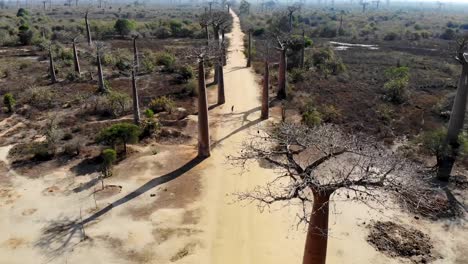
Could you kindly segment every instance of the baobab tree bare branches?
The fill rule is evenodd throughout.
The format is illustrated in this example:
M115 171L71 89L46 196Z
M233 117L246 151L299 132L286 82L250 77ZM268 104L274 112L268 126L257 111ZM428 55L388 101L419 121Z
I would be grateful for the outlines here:
M283 123L276 126L271 130L259 133L244 144L243 149L239 155L231 158L232 162L238 166L245 167L251 161L264 161L276 168L277 176L264 186L259 186L253 190L237 194L240 200L257 202L261 209L278 202L290 202L294 200L299 202L303 209L299 217L301 221L308 224L308 231L304 251L303 264L324 264L326 259L329 209L330 197L336 195L336 191L348 198L366 203L373 203L382 204L387 201L388 196L395 195L402 195L404 190L411 190L411 194L419 191L416 182L418 166L397 155L370 139L348 135L333 125L325 125L312 128L301 125Z

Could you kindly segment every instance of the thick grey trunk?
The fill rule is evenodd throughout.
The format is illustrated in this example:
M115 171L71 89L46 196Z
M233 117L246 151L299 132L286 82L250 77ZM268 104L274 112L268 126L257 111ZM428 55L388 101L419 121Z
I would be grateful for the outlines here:
M219 49L220 44L219 39L219 30L218 28L214 26L213 28L214 32L214 38L217 46ZM218 84L219 68L217 67L215 67L214 71L214 75L213 84Z
M133 40L134 59L134 66L137 73L139 69L139 64L138 51L137 47L136 42L137 37L134 37Z
M99 52L97 52L97 57L98 75L98 80L99 92L103 93L107 92L107 87L105 87L103 73L102 69L101 58Z
M460 133L463 128L465 116L467 102L468 88L468 64L462 64L462 71L461 75L459 79L457 91L449 122L448 128L447 135L444 148L447 150L443 152L443 157L440 158L441 161L438 168L438 172L437 176L439 180L448 180L456 158L458 150L458 138Z
M269 66L267 61L264 62L265 66L263 79L262 98L261 115L261 119L265 120L269 118Z
M132 72L132 83L133 101L133 105L134 123L137 125L141 124L140 123L140 116L139 103L137 87L136 82L136 76L135 78L136 73L136 69L133 69Z
M225 93L224 80L223 67L222 62L222 58L220 58L217 66L219 70L218 71L218 104L220 105L225 103Z
M205 25L205 31L207 44L206 42L207 47L209 44L210 37L209 36L209 32L208 25Z
M81 75L81 73L79 61L78 54L75 41L74 39L73 44L73 48L74 62L74 66L75 72L79 75Z
M55 70L55 68L53 58L52 51L50 47L49 48L49 68L51 80L52 83L56 83L57 81Z
M91 36L90 27L88 19L88 12L86 12L85 17L85 21L87 37L87 41L89 46L92 46L92 41Z
M300 62L301 68L304 68L305 64L305 43L306 45L305 38L305 32L303 28L302 33L302 44L301 55Z
M247 67L251 67L251 62L252 58L251 53L251 48L252 44L251 37L252 33L251 30L249 30L248 35L248 54Z
M308 230L306 240L303 259L303 264L326 264L326 258L328 238L328 229L329 207L329 199L330 195L328 194L314 194L313 209L310 217Z
M279 72L278 73L278 87L277 98L281 100L286 99L287 95L286 88L286 65L287 61L286 54L286 48L283 48L280 52Z
M198 139L198 156L203 158L210 157L210 139L209 130L208 109L206 89L205 78L204 61L202 57L199 61L198 74L198 91L199 89L198 98L198 134L199 132Z

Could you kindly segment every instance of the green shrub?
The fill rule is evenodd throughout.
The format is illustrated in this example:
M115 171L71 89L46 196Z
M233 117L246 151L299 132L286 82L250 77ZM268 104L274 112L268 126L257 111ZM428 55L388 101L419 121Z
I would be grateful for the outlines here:
M322 114L317 110L312 101L308 101L302 108L301 106L302 112L302 122L306 125L311 127L314 126L318 125L322 123Z
M14 107L16 103L16 101L11 93L6 93L3 97L3 103L4 105L7 109L8 113L10 113L12 112Z
M25 17L29 16L29 12L25 9L23 8L19 8L16 15L18 17Z
M146 109L145 112L144 111L146 117L150 119L152 119L154 116L154 112L150 109Z
M130 108L131 99L130 96L124 93L117 92L113 91L110 91L110 92L106 94L108 105L107 104L107 109L109 112L113 117L118 117L124 115Z
M146 58L146 56L142 61L142 71L149 73L153 72L155 68L155 66L153 62L150 58Z
M194 75L193 69L188 65L185 65L178 68L178 72L180 81L184 82L184 83L188 82L188 80L192 79Z
M175 106L175 104L173 100L165 96L161 96L163 97L159 97L152 100L149 105L150 109L154 111L154 113L157 113L165 111L171 113Z
M407 99L408 91L407 87L409 82L409 67L395 67L388 69L385 74L388 79L389 79L384 85L385 92L385 96L387 100L395 103L402 103Z
M112 167L113 163L117 160L117 154L115 150L113 149L104 149L101 154L101 155L103 162L103 171L104 177L108 177L112 176Z
M26 98L26 102L31 105L35 107L44 109L49 108L53 106L53 103L54 95L50 88L46 87L37 87L33 86L25 91L24 98Z
M302 113L302 119L303 123L310 127L315 126L316 126L322 123L322 115L315 109L310 109Z
M156 55L156 61L157 65L160 65L165 67L165 70L169 71L173 71L176 59L174 55L170 53L166 52L161 52L157 54Z
M121 35L122 36L130 34L136 27L136 22L131 20L125 19L119 19L115 22L114 27L115 31Z
M123 144L125 154L127 151L127 143L134 143L138 142L138 138L141 133L141 131L139 127L133 124L127 123L119 123L111 126L107 128L101 130L97 137L97 142L103 143L111 145L115 149L117 144Z
M184 90L184 92L191 96L197 96L198 94L198 84L196 80L191 80L185 85Z
M306 71L302 69L298 68L293 68L290 72L288 77L290 78L290 82L292 83L296 83L304 81L305 79L304 74L305 76Z
M149 120L145 120L142 125L143 126L143 130L141 136L141 138L149 137L160 130L161 126L160 122L156 120L152 119L147 119Z

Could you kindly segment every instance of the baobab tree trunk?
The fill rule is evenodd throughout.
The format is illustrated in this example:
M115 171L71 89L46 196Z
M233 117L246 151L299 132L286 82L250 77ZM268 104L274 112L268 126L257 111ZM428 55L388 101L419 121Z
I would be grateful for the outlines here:
M269 118L269 68L268 61L265 60L264 64L265 64L264 74L263 81L262 98L261 115L261 119L265 120Z
M215 27L213 27L214 32L214 36L216 44L218 49L220 48L219 35L219 29ZM217 67L215 67L214 75L213 84L218 84L219 68Z
M445 149L448 150L450 147L450 151L445 151L443 153L441 158L438 158L438 172L437 177L439 180L446 181L449 179L457 154L458 148L458 137L463 127L465 116L467 102L468 88L468 64L463 64L462 68L462 72L459 81L456 95L449 122L446 141L445 142Z
M229 14L230 10L230 4L228 4L227 7L227 11Z
M217 66L219 70L218 71L218 105L224 104L225 102L225 93L223 67L223 60L221 55Z
M138 73L139 67L139 63L138 52L136 42L137 37L136 35L133 39L134 58L134 63L135 71L137 71Z
M251 50L252 42L251 40L252 32L253 31L249 30L248 35L248 54L247 67L251 67L251 59L252 61Z
M90 27L88 19L88 12L86 12L85 17L85 21L87 37L87 41L89 46L93 45L92 44L92 41L91 36Z
M55 70L54 62L53 60L52 49L53 48L49 47L49 61L50 63L49 68L51 80L52 83L56 83L57 81Z
M199 58L198 77L198 91L199 89L198 98L198 134L199 132L198 139L198 156L204 158L210 156L210 140L209 131L208 110L206 90L205 77L204 62L203 58Z
M280 60L279 64L278 81L278 87L277 98L281 100L286 99L287 95L286 90L286 65L287 61L286 54L286 48L282 48L280 51Z
M73 42L73 48L74 62L74 66L75 72L79 75L81 75L80 66L78 56L77 48L76 47L76 43L74 39Z
M302 45L300 61L301 68L304 68L305 64L305 44L306 46L305 37L305 32L303 28L302 33Z
M102 68L101 59L99 52L98 50L97 54L97 58L98 74L98 80L99 92L103 93L107 92L107 87L105 87L104 81Z
M207 44L206 42L207 47L209 44L209 40L210 40L209 36L209 32L208 25L205 25L205 31Z
M303 264L326 264L326 259L328 236L329 201L330 194L326 193L316 193L314 197L312 213L310 217L309 225L306 240L303 259Z
M133 69L132 72L132 83L133 101L133 105L134 123L137 125L141 124L140 123L140 116L139 103L137 87L136 82L136 76L135 78L136 73L136 69Z

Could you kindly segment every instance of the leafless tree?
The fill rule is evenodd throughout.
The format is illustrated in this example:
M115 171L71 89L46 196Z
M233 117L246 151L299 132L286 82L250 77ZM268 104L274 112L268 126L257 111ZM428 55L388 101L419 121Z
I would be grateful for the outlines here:
M296 5L288 6L287 8L288 16L289 30L292 30L292 26L293 18L295 12L300 10L301 8L300 4L294 4Z
M280 55L279 63L278 78L278 85L277 98L280 99L286 99L287 97L286 77L287 67L287 50L288 48L287 41L283 40L279 37L277 37L277 41L278 45L277 50L279 51Z
M88 9L85 14L85 24L86 28L87 40L89 46L92 46L92 41L90 27L88 19Z
M138 34L134 34L132 37L133 41L133 45L134 59L134 63L135 71L138 72L139 66L139 61L137 45L137 38L139 37Z
M205 70L205 60L219 61L221 55L218 43L211 42L206 46L201 46L192 48L186 51L187 52L186 57L197 60L198 70L198 156L201 158L208 158L211 154L210 139L208 109L208 105L206 89ZM220 90L218 90L218 99L220 95ZM223 95L224 97L224 90Z
M49 70L50 80L52 83L56 83L57 81L57 76L55 73L55 68L54 57L52 51L53 45L51 42L48 46L49 54Z
M208 27L211 23L210 16L207 12L205 12L198 17L198 21L201 27L204 28L206 37L206 44L208 47L210 40L209 31Z
M463 128L467 103L468 87L468 61L466 51L468 47L468 36L465 37L457 41L458 48L456 57L454 58L462 65L462 71L459 79L457 91L451 113L448 127L447 136L444 145L444 150L441 157L438 157L438 179L445 181L449 179L451 171L457 156L459 145L458 138Z
M366 11L366 9L369 4L369 2L363 2L361 3L362 7L362 12L365 13Z
M220 35L220 31L221 27L227 24L231 21L231 17L229 13L222 11L213 11L212 13L211 11L210 21L213 28L214 39L217 44L218 44L219 48L221 48ZM219 67L215 67L214 82L212 83L216 84L218 83L219 73Z
M269 130L258 133L245 143L239 155L230 158L234 165L246 168L249 162L263 161L274 167L277 175L267 184L246 192L237 194L239 199L257 203L260 209L264 209L272 204L280 202L292 203L296 200L301 206L300 221L308 224L308 229L304 252L303 264L325 264L327 248L328 222L330 197L341 196L371 205L382 205L393 195L399 195L404 190L411 190L411 194L417 193L418 166L393 153L369 138L348 135L333 125L325 125L312 128L301 125L282 123Z
M137 68L136 63L135 61L131 71L132 79L132 90L133 108L134 122L137 126L138 125L140 124L140 117L139 102L137 86L136 77Z
M108 92L108 90L104 82L103 72L101 60L102 53L104 52L104 44L101 42L97 42L95 43L96 49L97 64L98 70L98 87L99 92L103 93Z
M75 72L79 75L81 75L81 71L79 62L78 53L76 45L76 41L78 37L74 37L72 40L73 53L74 59L74 68Z
M252 45L252 29L249 29L248 32L248 54L247 63L246 67L251 67L252 55L251 51Z

